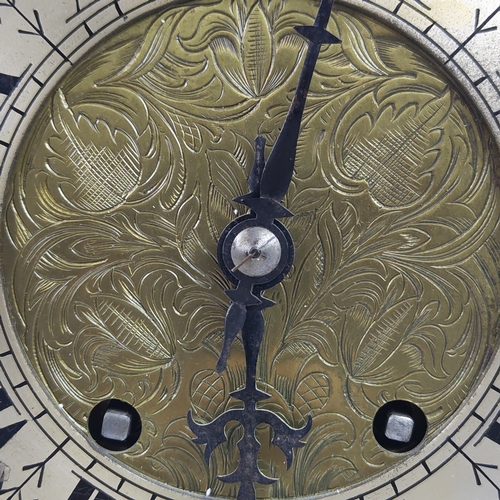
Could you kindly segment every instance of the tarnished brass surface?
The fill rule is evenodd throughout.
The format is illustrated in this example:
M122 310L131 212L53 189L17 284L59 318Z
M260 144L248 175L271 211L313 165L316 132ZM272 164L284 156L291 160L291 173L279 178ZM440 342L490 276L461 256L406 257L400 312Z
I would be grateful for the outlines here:
M3 275L19 336L36 371L70 417L85 431L88 413L96 403L111 397L132 402L144 420L140 443L115 457L140 472L181 489L235 497L236 485L223 485L215 477L235 469L240 429L228 428L229 442L218 449L209 468L187 427L186 414L191 407L198 422L209 421L236 403L228 394L244 385L243 347L234 344L226 373L215 373L228 299L223 292L228 286L214 258L219 234L242 208L231 200L247 191L246 180L253 161L253 139L261 132L272 146L292 97L306 46L292 26L311 23L318 4L302 0L216 0L184 3L127 28L94 51L65 77L34 121L11 174L11 187L2 212ZM462 404L498 343L496 328L499 314L499 198L497 176L499 154L488 131L442 70L400 35L352 10L336 9L329 28L344 44L323 49L312 85L299 144L296 173L284 204L297 215L288 224L296 245L295 266L285 282L265 294L278 304L266 312L267 329L259 363L259 386L273 396L262 404L298 428L311 413L314 426L287 473L281 453L270 445L269 429L261 429L263 471L283 479L272 487L259 487L258 498L282 498L310 495L355 484L397 464L403 458L380 449L370 429L373 416L384 402L400 398L415 402L428 415L430 440Z

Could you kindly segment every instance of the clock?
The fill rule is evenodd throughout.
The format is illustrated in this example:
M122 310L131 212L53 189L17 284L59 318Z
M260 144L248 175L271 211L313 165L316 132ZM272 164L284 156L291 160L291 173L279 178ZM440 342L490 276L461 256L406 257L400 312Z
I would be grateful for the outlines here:
M44 7L31 0L0 2L0 150L1 172L0 499L62 499L319 498L363 500L402 498L496 499L500 494L499 216L500 112L498 34L500 7L496 1L307 0L55 1Z

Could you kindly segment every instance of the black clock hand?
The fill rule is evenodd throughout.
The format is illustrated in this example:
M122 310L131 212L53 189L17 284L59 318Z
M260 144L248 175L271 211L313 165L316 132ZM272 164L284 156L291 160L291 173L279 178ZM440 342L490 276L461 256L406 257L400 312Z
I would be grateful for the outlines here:
M307 26L295 27L296 31L309 40L309 46L301 76L289 112L277 141L272 150L263 171L260 186L260 196L273 199L280 203L287 191L292 178L295 162L296 152L301 123L308 93L322 44L337 44L341 42L337 37L325 30L327 26L334 0L322 0L315 22L313 26Z
M334 44L341 43L341 40L326 30L334 0L322 0L314 25L295 27L296 31L309 40L310 43L296 92L283 126L267 161L264 163L264 153L265 139L260 135L256 140L256 160L249 179L250 194L236 200L245 204L245 199L259 197L269 198L281 202L287 191L292 178L301 123L310 86L322 44Z
M266 142L265 138L260 134L255 140L255 157L254 164L248 179L248 186L251 194L252 194L256 197L260 197L260 186L262 174L263 170L265 166L265 162L264 151Z
M293 449L302 447L304 443L300 440L305 437L311 429L312 421L311 416L302 428L295 429L291 427L280 417L270 411L256 408L257 402L270 398L267 393L259 390L256 385L257 363L260 347L264 333L264 320L261 307L251 307L248 311L242 330L242 334L246 358L246 384L242 390L231 393L232 397L244 402L244 409L233 409L227 411L208 424L200 425L195 422L190 411L188 415L188 424L190 428L197 437L194 441L199 444L205 444L205 457L208 463L211 455L219 445L226 441L225 427L231 421L239 421L243 428L243 438L237 443L240 454L238 465L235 471L225 476L219 476L220 480L227 483L240 482L237 500L255 500L255 483L270 485L278 480L268 477L261 473L258 462L258 453L261 446L255 435L256 428L261 424L267 424L273 428L273 439L272 444L280 448L286 459L287 469L291 466L293 458Z
M249 194L235 200L250 208L252 212L233 221L220 236L218 248L218 259L222 271L237 287L226 292L232 302L226 314L223 346L217 365L217 372L225 370L230 348L237 335L241 330L247 369L245 387L230 395L244 403L244 408L227 411L207 425L196 424L189 412L188 421L190 428L197 437L194 442L206 445L205 454L207 462L216 447L226 440L224 428L228 422L234 420L240 422L245 434L238 444L240 459L237 469L232 473L219 479L225 482L241 482L237 500L255 500L254 483L271 484L277 480L263 475L260 471L257 458L260 445L255 436L257 426L264 423L273 428L273 443L283 451L289 468L293 457L293 449L303 446L301 440L309 431L312 425L311 416L302 428L294 429L274 413L257 408L257 402L271 397L257 388L256 377L258 357L265 327L262 310L275 304L261 295L262 291L272 287L282 281L291 268L294 256L293 242L287 229L275 219L294 215L281 204L292 178L301 123L309 88L322 44L341 42L325 30L330 16L334 0L322 0L313 26L295 28L311 42L297 88L286 119L267 162L264 157L265 139L260 135L255 142L255 161L248 180Z
M297 88L286 119L275 144L266 163L264 156L265 139L259 135L255 142L255 161L248 180L250 192L246 195L235 200L249 207L255 213L259 226L270 227L275 219L293 216L281 203L289 187L292 178L301 123L308 93L322 44L340 43L340 40L325 29L329 19L334 0L322 0L314 25L294 28L310 42L304 65ZM229 267L230 273L239 280L238 289L227 292L233 302L226 315L225 326L224 345L216 368L220 371L225 369L229 348L245 322L246 308L260 302L253 292L253 285L262 285L262 281L252 280L250 276L235 275L242 263ZM288 248L289 261L293 259L293 245L289 237ZM246 260L254 258L251 254L252 249L248 249ZM224 245L227 233L222 235L220 244ZM219 258L222 268L226 267L226 263ZM282 278L289 271L281 270ZM277 277L273 276L275 285Z

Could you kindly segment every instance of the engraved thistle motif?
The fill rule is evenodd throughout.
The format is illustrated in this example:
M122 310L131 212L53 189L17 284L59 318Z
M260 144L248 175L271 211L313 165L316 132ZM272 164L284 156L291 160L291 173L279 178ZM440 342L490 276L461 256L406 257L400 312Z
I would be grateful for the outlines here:
M143 432L137 445L115 458L175 488L236 498L236 487L218 482L217 476L236 469L242 428L233 422L226 426L227 441L215 451L209 468L188 427L186 415L190 407L197 422L209 423L227 411L241 408L228 394L242 388L245 380L244 347L236 342L223 375L214 371L222 343L228 283L219 270L215 255L218 237L240 208L232 199L244 194L253 158L253 139L260 133L273 145L293 94L307 45L292 28L313 23L317 3L300 0L211 0L202 4L181 3L125 29L119 38L111 38L65 77L36 118L12 170L10 192L3 204L2 240L6 287L19 336L36 371L70 417L84 428L91 407L109 396L131 402L143 418ZM265 295L278 304L265 313L266 331L257 368L257 386L272 397L258 404L299 429L312 414L312 429L288 472L267 428L257 430L264 475L283 478L278 484L257 486L257 498L292 498L354 485L398 463L400 458L379 449L371 430L372 418L381 405L396 398L414 401L428 416L431 438L466 399L484 362L498 343L496 327L500 310L499 235L498 151L488 131L444 73L400 35L355 11L337 8L328 28L343 40L343 47L327 47L321 52L304 116L294 179L284 203L297 216L287 223L296 247L295 265L287 279Z

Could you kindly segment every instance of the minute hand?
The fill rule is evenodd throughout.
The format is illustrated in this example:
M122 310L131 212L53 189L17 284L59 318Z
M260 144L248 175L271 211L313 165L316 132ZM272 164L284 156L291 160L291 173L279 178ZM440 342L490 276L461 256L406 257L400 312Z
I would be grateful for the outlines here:
M280 203L288 190L293 174L298 140L304 109L311 82L322 44L334 44L341 43L340 39L330 33L326 29L330 16L334 0L322 0L319 9L315 22L313 26L301 26L295 28L301 35L308 39L310 43L301 75L289 112L276 142L270 154L263 171L260 186L260 196L273 199Z

